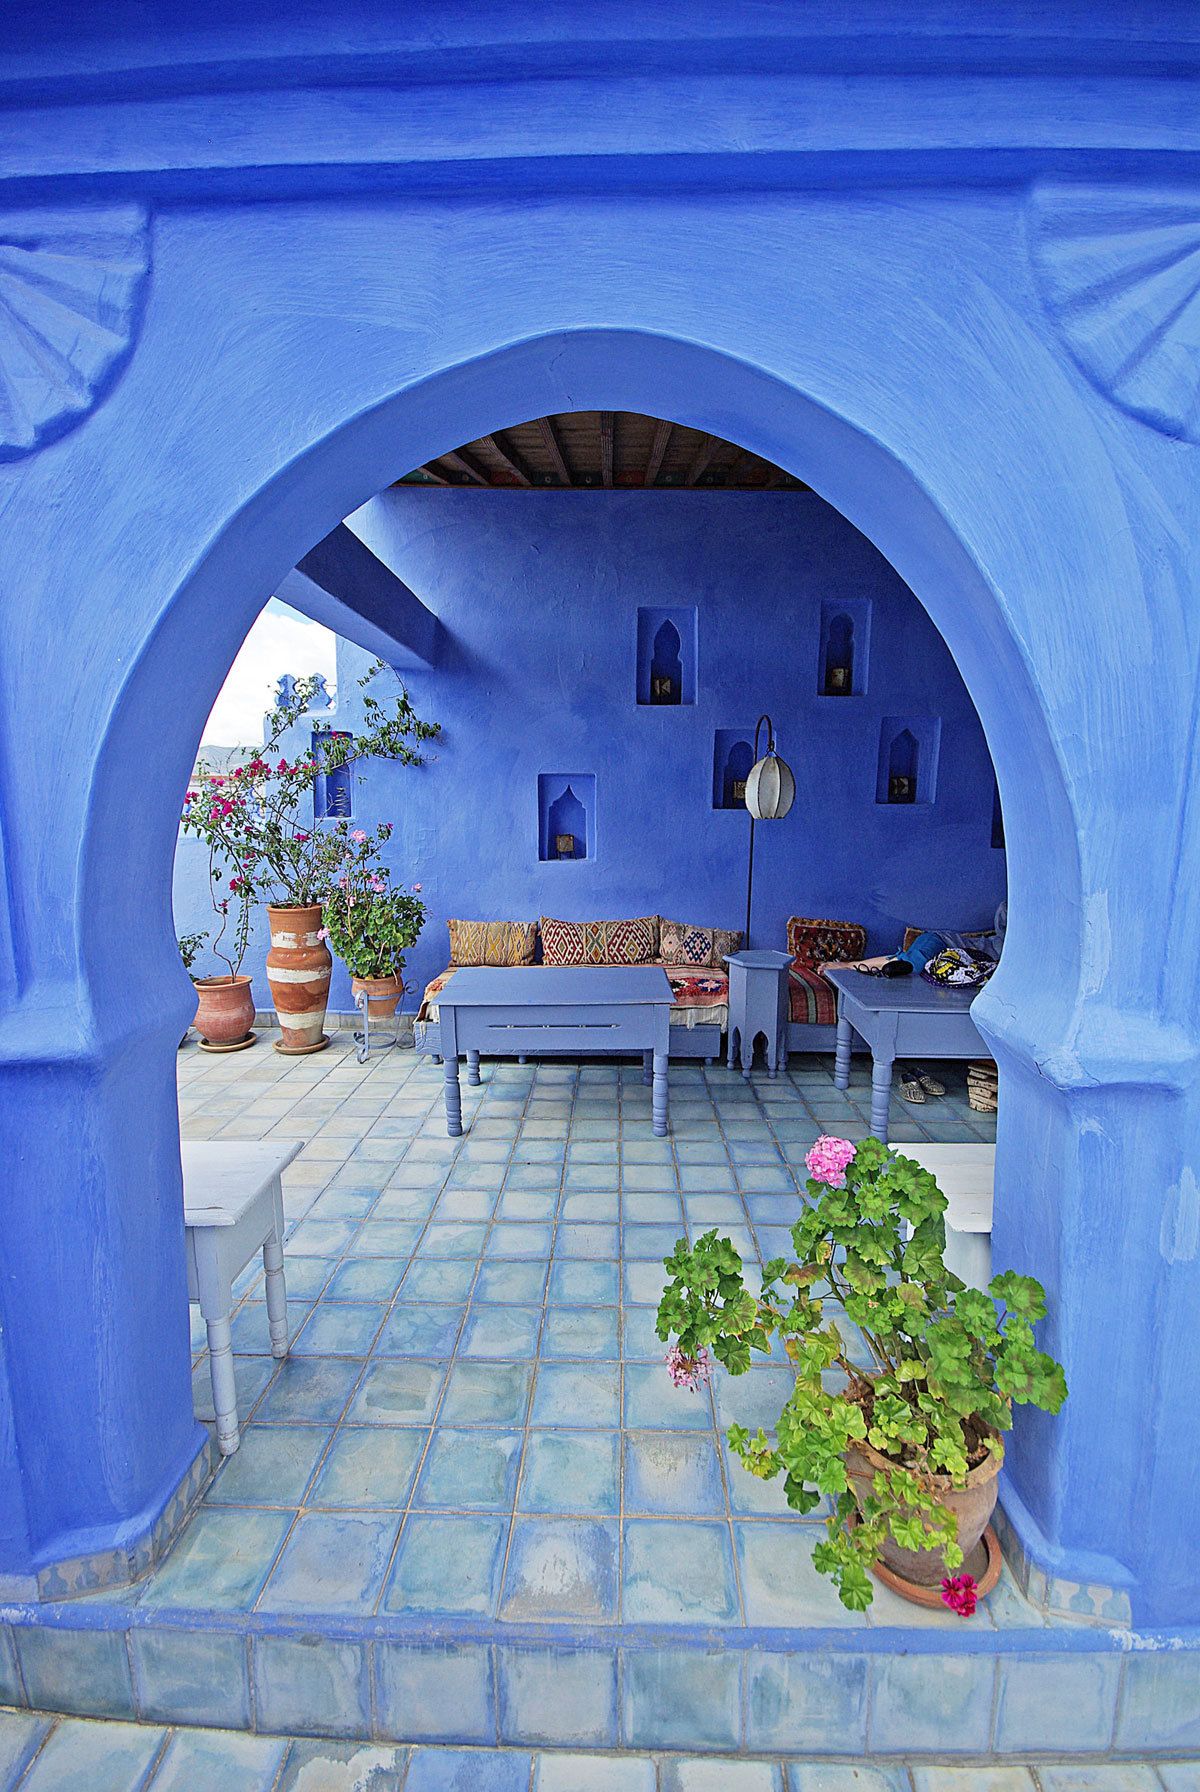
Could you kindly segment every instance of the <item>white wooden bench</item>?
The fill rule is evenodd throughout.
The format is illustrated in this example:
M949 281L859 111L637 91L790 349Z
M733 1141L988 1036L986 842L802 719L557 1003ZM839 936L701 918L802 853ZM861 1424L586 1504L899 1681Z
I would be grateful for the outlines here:
M231 1338L232 1284L257 1251L262 1251L272 1355L281 1359L288 1354L288 1334L283 1252L284 1225L281 1174L303 1148L303 1142L215 1142L185 1142L181 1145L189 1302L198 1303L206 1323L218 1443L222 1454L234 1453L240 1443Z
M945 1264L968 1285L986 1290L991 1274L991 1233L993 1208L995 1145L981 1143L946 1143L938 1144L906 1144L895 1148L933 1174L947 1202Z

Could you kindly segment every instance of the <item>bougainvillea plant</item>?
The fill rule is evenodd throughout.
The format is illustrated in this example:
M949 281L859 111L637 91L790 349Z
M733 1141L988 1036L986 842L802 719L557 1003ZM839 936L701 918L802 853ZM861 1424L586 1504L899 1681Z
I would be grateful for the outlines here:
M330 828L307 820L316 780L350 763L377 757L408 764L422 762L421 744L437 736L441 727L418 718L402 685L382 700L369 687L386 668L377 661L361 680L365 726L356 734L332 734L318 749L288 760L279 747L286 734L306 715L321 683L315 676L296 680L290 699L273 712L265 746L216 770L201 762L183 806L182 831L203 839L209 848L210 892L219 923L212 947L234 976L240 969L247 947L254 902L300 907L321 904L346 868L347 833L341 824Z
M177 944L185 970L191 975L197 958L207 942L207 935L203 930L177 937Z
M1014 1401L1057 1413L1068 1393L1063 1369L1035 1344L1034 1325L1045 1313L1044 1291L1034 1279L1009 1271L991 1278L988 1293L967 1286L944 1265L946 1199L929 1172L872 1137L858 1144L822 1138L808 1155L807 1201L791 1232L796 1259L767 1262L758 1295L746 1287L741 1259L730 1241L709 1230L690 1247L682 1238L664 1265L670 1277L658 1309L657 1336L672 1343L667 1363L675 1385L698 1386L711 1356L732 1374L740 1374L779 1337L796 1372L795 1388L783 1407L773 1437L734 1424L728 1433L731 1446L749 1472L765 1480L783 1474L787 1504L801 1515L830 1500L825 1539L814 1550L814 1565L834 1579L844 1605L862 1611L872 1602L869 1570L889 1534L901 1548L940 1550L949 1571L942 1597L964 1615L975 1608L972 1577L955 1575L963 1560L954 1518L939 1495L939 1485L963 1486L970 1469L1001 1455ZM887 1460L867 1496L855 1495L847 1474L846 1451L863 1439Z

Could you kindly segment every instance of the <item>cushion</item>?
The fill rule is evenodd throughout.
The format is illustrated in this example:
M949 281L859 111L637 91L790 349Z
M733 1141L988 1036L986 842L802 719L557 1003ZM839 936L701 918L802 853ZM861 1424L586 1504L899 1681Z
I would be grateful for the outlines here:
M787 933L788 950L792 955L797 967L815 971L820 964L827 962L852 962L865 956L867 942L865 929L856 923L793 916L788 920Z
M598 966L647 964L655 955L657 936L656 916L602 921L571 922L543 916L541 922L543 963L554 966L593 965Z
M664 963L662 967L665 971L671 986L674 1004L679 1007L700 1008L711 1008L725 1005L728 1000L728 976L685 963L676 964Z
M700 966L724 971L724 956L740 949L743 935L739 932L675 922L659 918L659 949L662 960L667 964Z
M532 922L498 921L487 922L450 919L447 924L449 932L451 965L457 967L478 966L501 967L529 965L534 962L537 934L536 924Z
M831 1025L836 1024L836 990L819 972L794 961L789 970L790 1019L796 1023Z

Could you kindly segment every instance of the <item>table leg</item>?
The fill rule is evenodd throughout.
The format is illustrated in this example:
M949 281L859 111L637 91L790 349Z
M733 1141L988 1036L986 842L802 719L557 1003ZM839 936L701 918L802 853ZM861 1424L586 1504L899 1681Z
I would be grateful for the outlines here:
M453 1053L446 1056L444 1064L444 1099L448 1136L454 1137L461 1136L463 1131L462 1122L461 1096L459 1082L459 1067L457 1053Z
M650 1049L642 1053L642 1084L649 1087L652 1083L653 1069L653 1053Z
M653 1132L655 1136L664 1137L668 1132L668 1056L666 1052L654 1052L652 1062L652 1106Z
M231 1341L231 1328L229 1314L219 1317L206 1319L206 1324L210 1361L210 1371L215 1410L218 1445L223 1456L235 1453L239 1446L237 1402Z
M278 1235L274 1233L264 1244L263 1253L266 1298L272 1354L278 1360L288 1355L288 1328L283 1247Z
M873 1060L872 1076L871 1129L874 1136L886 1143L888 1135L888 1123L894 1060L890 1057L882 1058L876 1056Z
M850 1082L851 1062L852 1029L848 1020L839 1013L836 1025L835 1066L835 1086L841 1090L847 1089Z
M468 1074L467 1079L469 1086L479 1086L481 1082L480 1069L480 1051L469 1051L467 1053Z

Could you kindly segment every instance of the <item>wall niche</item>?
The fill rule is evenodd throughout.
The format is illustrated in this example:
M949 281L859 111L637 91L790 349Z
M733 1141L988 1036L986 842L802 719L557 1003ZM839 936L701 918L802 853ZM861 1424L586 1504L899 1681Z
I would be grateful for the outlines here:
M639 607L637 614L637 677L636 700L639 706L677 706L695 704L697 615L694 605L670 608Z
M347 764L316 775L313 787L314 815L315 819L351 818L353 814L353 791L351 766ZM320 760L324 751L335 739L351 739L349 732L326 729L312 729L312 749L314 756Z
M823 696L845 697L865 694L867 687L871 610L869 599L847 599L839 601L823 601L821 611L820 647L817 674L817 693Z
M993 797L991 831L991 845L993 849L1005 850L1006 846L1003 815L999 793L998 784L994 780L993 787Z
M714 734L713 777L713 808L720 810L745 810L745 783L754 762L753 745L754 728L744 729L717 729Z
M579 861L595 856L595 775L591 773L559 774L542 773L538 778L539 856L542 861Z
M881 723L878 762L876 800L878 804L898 806L931 804L935 800L941 724L938 717L885 717Z

